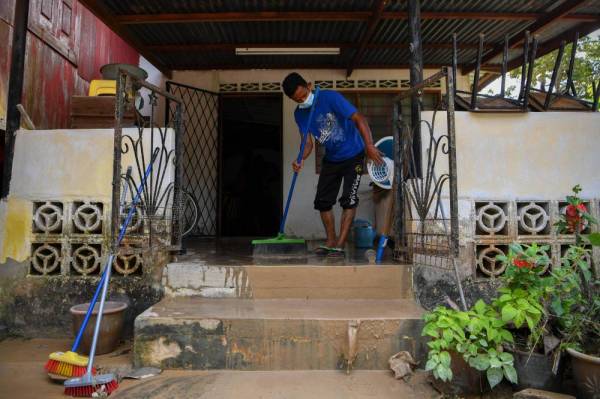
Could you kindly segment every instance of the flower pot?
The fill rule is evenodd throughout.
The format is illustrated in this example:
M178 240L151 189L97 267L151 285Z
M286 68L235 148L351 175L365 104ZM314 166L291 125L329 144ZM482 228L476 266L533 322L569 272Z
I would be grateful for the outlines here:
M530 357L529 352L515 350L512 351L514 358L514 366L517 372L518 380L516 387L520 390L528 388L532 388L550 391L559 391L561 386L562 378L561 372L557 375L553 374L552 369L554 357L542 354L532 353Z
M577 391L577 398L586 399L597 399L600 395L600 357L593 356L584 354L572 349L568 348L567 351L571 357L574 377Z
M453 375L451 382L445 382L435 379L433 381L433 385L441 392L448 395L465 395L480 394L491 390L485 374L468 365L460 354L450 350L451 362L451 368Z
M104 306L103 313L97 345L96 354L99 355L109 353L115 350L119 343L123 329L124 319L124 312L127 307L127 303L112 301L106 301ZM82 353L89 354L90 349L99 308L99 303L96 303L91 316L84 332L79 349ZM75 336L78 332L87 311L89 307L89 303L74 305L70 310L73 321L73 330Z

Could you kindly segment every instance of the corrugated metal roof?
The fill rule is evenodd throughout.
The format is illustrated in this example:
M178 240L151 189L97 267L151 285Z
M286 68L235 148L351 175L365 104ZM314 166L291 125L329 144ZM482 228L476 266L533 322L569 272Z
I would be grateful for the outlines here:
M123 25L123 30L143 46L152 46L217 44L230 45L219 48L168 49L155 47L148 50L169 69L251 68L304 67L323 67L336 66L342 68L349 67L367 29L369 16L376 0L294 0L284 1L262 0L174 0L167 2L163 0L105 0L103 4L110 17L130 15L254 12L361 12L360 16L339 20L272 20L264 21L230 20L222 22L201 20L197 22L139 23ZM532 18L490 18L486 15L479 18L423 18L421 27L424 65L451 64L452 52L448 45L452 44L452 35L456 32L460 46L458 58L460 64L474 63L479 33L485 34L486 51L502 43L506 34L514 37L536 21ZM355 68L396 66L408 63L409 55L406 45L409 41L408 22L396 14L407 12L407 0L389 0L384 9L384 17L378 21L367 47ZM517 13L546 15L567 0L421 0L421 13L499 13L504 14ZM237 43L250 44L292 45L305 44L343 46L340 56L236 56L232 45ZM540 43L548 41L577 26L600 25L600 1L590 1L581 6L575 13L595 16L595 22L591 20L559 19L538 33ZM510 51L510 59L521 58L521 49L515 48ZM499 63L502 56L496 56L490 63ZM205 14L209 20L212 14Z

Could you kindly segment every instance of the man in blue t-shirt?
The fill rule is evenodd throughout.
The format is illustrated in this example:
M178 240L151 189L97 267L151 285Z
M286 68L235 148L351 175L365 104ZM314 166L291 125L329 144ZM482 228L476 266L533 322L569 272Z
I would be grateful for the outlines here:
M309 134L307 140L301 163L293 162L293 171L300 171L304 161L311 153L314 145L313 136L325 149L325 156L323 160L314 203L315 209L319 211L326 231L327 239L326 244L316 249L318 254L343 257L345 244L358 204L358 192L365 155L378 164L383 162L380 152L373 144L371 132L366 119L338 92L331 90L321 90L315 105L312 84L308 84L299 74L294 72L288 75L282 83L283 92L290 98L299 104L294 112L294 116L301 133L308 130ZM343 209L339 235L336 235L335 222L332 208L336 200L343 179L342 195L338 201ZM310 126L307 126L311 106L316 106Z

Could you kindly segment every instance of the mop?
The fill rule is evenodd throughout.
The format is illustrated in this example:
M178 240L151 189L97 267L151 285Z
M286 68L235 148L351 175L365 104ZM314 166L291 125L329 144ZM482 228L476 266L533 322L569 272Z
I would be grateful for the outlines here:
M253 256L286 255L297 255L306 253L306 241L302 239L286 237L284 233L286 221L293 193L298 175L298 172L294 172L288 195L284 212L280 224L279 233L275 238L254 240L252 241L253 249ZM314 100L309 113L305 130L302 134L300 150L297 159L297 163L301 164L307 139L309 134L308 130L311 123L318 99L320 88L317 86L314 93Z
M126 218L120 229L118 237L111 253L109 256L103 277L104 281L100 284L102 288L99 306L89 358L87 364L86 372L82 377L69 379L64 382L65 389L64 393L69 396L86 397L91 397L99 391L108 395L118 388L118 383L113 373L94 375L93 370L93 364L103 313L111 272L112 266L115 256L115 251L119 244L123 239L126 233L127 228L133 216L147 178L151 172L153 164L160 150L156 149L153 154L132 202ZM94 308L90 303L90 309Z

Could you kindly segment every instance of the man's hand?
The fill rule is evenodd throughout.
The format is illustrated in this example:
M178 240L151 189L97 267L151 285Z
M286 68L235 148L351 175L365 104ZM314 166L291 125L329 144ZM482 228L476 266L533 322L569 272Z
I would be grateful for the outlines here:
M382 164L384 162L382 158L384 154L378 150L376 146L372 144L368 145L367 145L365 150L367 157L377 164L378 165Z
M297 162L297 160L294 160L292 164L292 169L293 167L294 172L298 173L302 168L303 166L304 160L301 161L299 165Z

